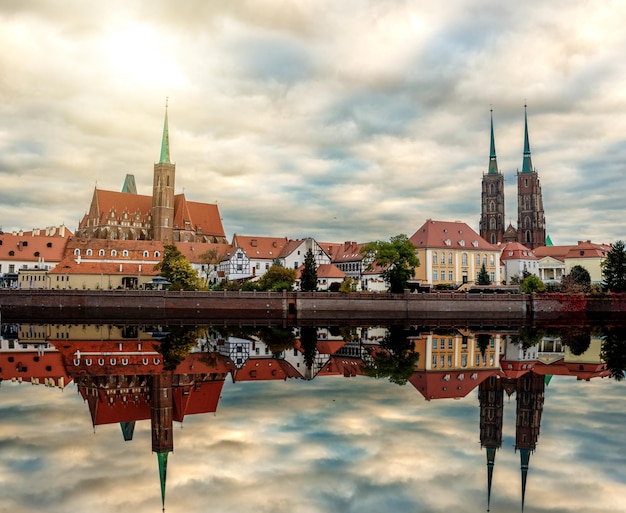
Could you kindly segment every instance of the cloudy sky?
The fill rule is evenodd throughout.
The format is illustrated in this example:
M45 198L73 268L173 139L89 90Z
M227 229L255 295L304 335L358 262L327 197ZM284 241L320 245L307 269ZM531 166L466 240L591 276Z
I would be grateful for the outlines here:
M476 390L462 400L427 401L410 385L400 387L382 379L330 377L309 381L225 383L217 413L187 416L182 426L175 422L174 452L169 455L166 500L167 513L252 511L256 512L343 513L486 511L486 455L479 442L479 410ZM43 513L85 511L146 513L160 511L161 503L156 456L151 450L149 421L137 422L132 442L124 442L119 425L103 425L92 428L89 410L72 383L63 391L41 385L3 383L0 389L0 483L3 493L0 512ZM526 496L526 513L612 513L621 509L626 488L624 385L608 379L583 382L554 376L547 389L538 446L531 459ZM505 401L503 443L496 457L491 505L492 513L520 511L520 454L515 452L515 397Z
M210 2L201 1L69 2L4 0L0 5L0 223L5 231L62 224L74 230L88 207L94 187L120 191L126 174L134 173L140 194L151 194L153 163L158 159L166 96L169 100L171 155L177 166L176 189L195 201L218 203L227 235L311 236L323 241L387 239L398 233L412 234L426 219L461 220L478 230L481 179L489 157L489 110L493 108L498 164L506 180L506 217L516 225L516 171L522 164L524 106L527 102L532 156L542 183L548 234L557 245L584 239L605 242L626 238L623 221L626 161L626 30L626 2L575 0L504 2L484 0L421 1L285 0Z

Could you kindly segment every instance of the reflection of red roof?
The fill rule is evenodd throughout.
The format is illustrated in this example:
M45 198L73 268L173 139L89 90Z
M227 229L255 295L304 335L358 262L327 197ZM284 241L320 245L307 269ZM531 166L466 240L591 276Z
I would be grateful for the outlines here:
M318 352L322 354L327 354L332 355L339 351L346 343L344 340L318 340L316 346Z
M288 362L282 359L266 358L249 358L240 369L236 371L233 381L258 381L285 380L288 378L302 378L302 375Z
M527 361L510 361L502 359L500 362L501 369L505 377L513 379L516 379L521 377L532 370L537 362L537 360Z
M186 415L203 413L216 412L224 382L224 380L216 381L202 381L186 386L177 386L173 387L173 396L174 406L173 419L181 423Z
M606 363L596 362L592 363L574 362L569 362L565 363L563 359L550 364L545 364L541 362L534 366L533 372L540 375L549 375L574 376L579 380L589 380L596 377L610 377L610 372L606 367Z
M331 357L327 363L323 366L317 374L317 376L342 375L345 377L353 377L359 375L363 375L362 366L362 358L357 358L337 355Z
M434 399L455 398L460 398L464 397L486 379L490 376L499 374L499 370L468 370L460 371L456 369L448 371L422 371L416 372L410 377L409 382L428 400Z
M43 384L52 384L55 386L64 386L71 382L72 378L68 374L63 363L62 355L56 351L47 351L42 354L35 351L10 351L0 353L0 381L4 380L21 379L22 381Z

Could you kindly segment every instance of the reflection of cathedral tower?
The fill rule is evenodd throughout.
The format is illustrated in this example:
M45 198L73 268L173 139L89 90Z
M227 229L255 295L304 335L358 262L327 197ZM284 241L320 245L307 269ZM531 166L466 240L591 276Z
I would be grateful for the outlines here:
M158 460L161 489L162 504L164 509L167 462L168 454L173 451L173 396L172 391L173 372L162 372L164 373L153 375L151 382L151 398L150 407L151 413L152 451L157 453Z
M531 372L524 375L517 380L516 396L517 400L516 423L516 436L515 449L520 451L522 499L522 512L524 507L525 494L530 455L535 449L539 435L541 418L544 402L545 380L543 376Z
M480 406L480 440L482 448L486 448L488 476L488 491L487 495L488 507L489 512L491 493L491 489L496 451L501 447L502 443L503 409L503 397L504 393L502 379L494 375L483 381L479 386L479 390L478 394Z
M498 169L495 146L493 123L493 117L491 114L491 136L489 166L487 174L483 174L482 185L481 218L480 221L480 236L491 244L495 244L503 242L504 228L505 198L504 200L504 178Z
M525 129L523 162L522 171L517 173L518 181L518 222L517 229L518 237L516 241L532 249L546 244L546 233L544 212L541 187L538 174L532 165L528 133L528 125L525 105Z
M158 162L154 166L152 205L152 222L153 230L152 239L169 243L173 243L174 203L175 165L170 162L169 139L168 127L167 104L166 109L160 157Z

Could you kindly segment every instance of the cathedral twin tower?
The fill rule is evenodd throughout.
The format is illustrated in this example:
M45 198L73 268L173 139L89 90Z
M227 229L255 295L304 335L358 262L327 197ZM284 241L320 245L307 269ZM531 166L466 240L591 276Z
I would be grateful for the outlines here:
M510 224L505 230L504 176L498 169L495 147L495 142L493 124L493 116L491 116L491 136L489 165L487 173L483 175L480 227L480 236L491 244L518 242L531 249L546 245L546 237L545 220L541 188L538 174L532 165L528 133L528 125L525 105L525 128L523 161L522 170L517 172L518 192L518 211L517 230Z

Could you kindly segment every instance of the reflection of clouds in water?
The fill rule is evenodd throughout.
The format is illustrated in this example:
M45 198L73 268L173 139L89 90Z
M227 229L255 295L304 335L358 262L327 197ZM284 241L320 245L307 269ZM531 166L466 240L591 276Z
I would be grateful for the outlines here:
M217 413L185 417L184 427L174 424L174 450L169 459L166 504L167 512L218 511L378 512L383 511L482 511L486 506L486 456L479 443L479 408L475 391L463 400L426 401L411 385L400 387L381 380L361 378L324 378L310 382L225 383ZM132 442L124 442L119 425L97 426L94 435L88 408L71 384L64 391L4 383L0 389L0 477L8 494L1 507L9 511L74 511L131 509L137 513L153 511L160 503L156 457L151 451L149 421L138 422ZM555 377L548 387L538 446L531 458L526 505L526 511L612 512L624 494L626 479L621 448L625 447L623 385L607 380L582 383ZM503 444L496 457L491 508L494 512L520 509L519 455L514 452L515 396L505 400Z

